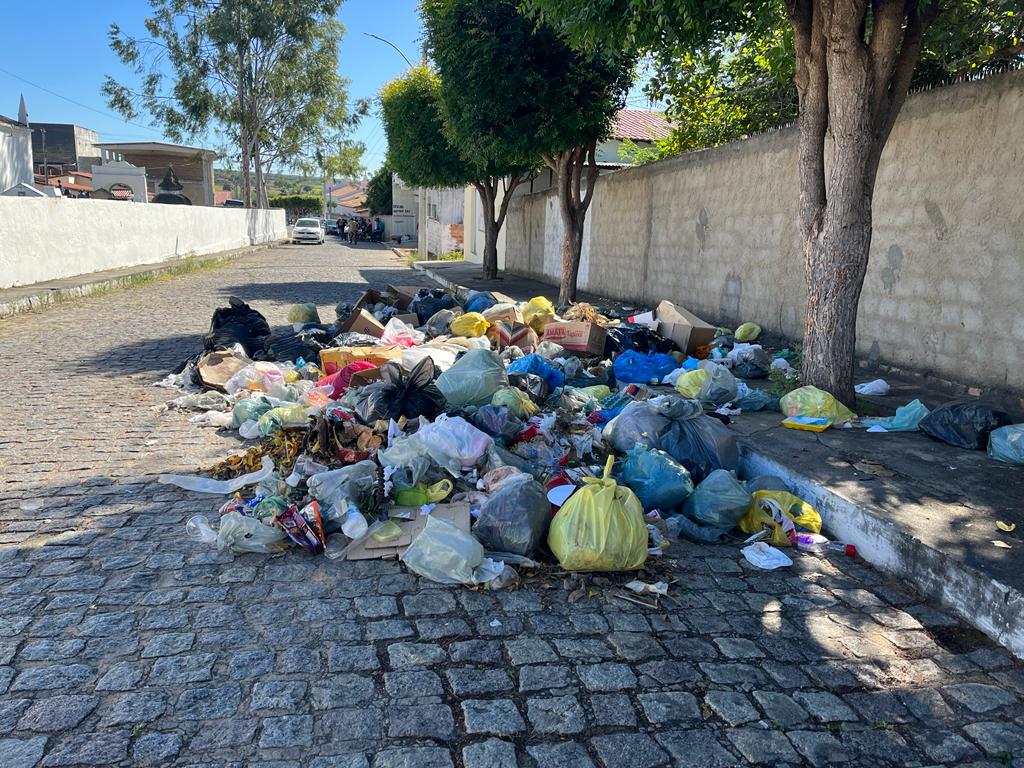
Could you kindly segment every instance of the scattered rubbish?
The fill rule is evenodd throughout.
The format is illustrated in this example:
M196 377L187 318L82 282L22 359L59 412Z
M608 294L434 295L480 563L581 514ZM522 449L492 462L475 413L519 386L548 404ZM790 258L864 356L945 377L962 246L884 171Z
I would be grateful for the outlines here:
M761 326L751 322L745 322L737 327L733 335L737 342L751 342L757 339L762 331Z
M234 493L244 487L258 483L272 474L274 470L274 462L270 457L264 456L260 469L248 474L242 475L226 481L218 481L210 478L194 475L184 475L162 474L158 476L158 482L162 484L168 484L192 491L209 494L228 495Z
M662 581L651 583L646 583L638 580L634 580L623 585L624 588L638 594L653 594L661 596L668 596L668 584Z
M930 437L957 447L973 450L987 450L990 432L1009 424L1009 417L1004 413L988 405L974 401L948 403L933 411L920 421L920 429Z
M741 550L744 557L751 565L762 570L772 570L782 567L792 566L793 562L787 555L780 550L762 541L758 541L751 544Z
M826 537L820 534L810 533L799 533L796 538L794 545L799 551L815 554L824 554L830 551L841 553L851 557L856 556L857 552L856 547L851 544L845 544L831 541Z
M739 521L738 528L749 535L767 531L770 543L775 546L792 546L798 537L798 527L813 533L820 533L822 525L821 516L812 506L790 493L781 491L758 491L753 494L753 499L747 512Z
M1005 463L1020 465L1024 465L1024 424L1016 424L997 428L990 433L987 450L989 457Z
M855 393L867 396L887 396L890 392L890 385L882 379L877 379L870 382L855 385Z
M876 460L864 459L863 460L853 463L853 467L859 471L868 474L879 477L893 477L896 473Z
M1011 546L1005 542L998 540L992 540L992 544L998 548L1007 549L1011 549Z
M869 417L861 419L861 424L868 427L868 431L905 432L917 431L921 422L929 413L928 409L920 400L916 399L905 405L897 408L894 416L888 417Z
M1001 531L1009 533L1013 532L1016 528L1016 524L1011 524L1001 521L996 521L996 527Z

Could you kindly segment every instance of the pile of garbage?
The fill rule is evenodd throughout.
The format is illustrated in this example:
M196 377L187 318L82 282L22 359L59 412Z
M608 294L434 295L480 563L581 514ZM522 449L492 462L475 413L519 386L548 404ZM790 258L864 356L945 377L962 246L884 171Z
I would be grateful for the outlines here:
M338 304L331 323L323 323L314 304L292 306L289 328L274 331L260 312L236 298L215 312L201 351L160 383L183 391L166 406L197 411L193 421L237 432L249 447L225 459L206 476L161 475L160 482L227 498L216 506L216 525L201 514L186 523L190 537L223 550L275 554L295 547L333 559L399 558L410 570L441 583L504 587L518 583L518 568L559 567L566 571L636 571L667 552L678 536L699 542L740 541L746 558L758 567L773 568L792 563L780 548L793 547L816 553L852 550L821 536L821 515L774 477L739 481L737 444L729 418L743 411L780 410L797 429L853 423L857 418L827 393L805 386L779 399L749 383L776 370L794 377L787 352L770 353L755 342L762 330L749 322L732 331L716 328L668 301L647 313L630 316L579 303L561 316L544 296L521 303L501 294L391 286L366 291L354 304ZM917 411L892 417L888 430L926 424ZM633 581L629 588L663 595L666 585ZM997 440L1021 450L1019 437Z

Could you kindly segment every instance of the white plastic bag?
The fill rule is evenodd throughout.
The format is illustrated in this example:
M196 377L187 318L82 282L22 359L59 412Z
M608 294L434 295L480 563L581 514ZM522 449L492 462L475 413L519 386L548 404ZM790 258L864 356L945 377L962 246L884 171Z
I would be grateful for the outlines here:
M430 516L423 531L414 539L408 549L401 555L401 559L412 571L433 581L444 584L479 584L488 582L497 576L503 568L503 564L495 570L495 562L485 559L483 547L473 536L442 519Z
M397 345L406 349L423 343L425 339L425 334L417 330L412 326L394 316L385 326L381 340L382 345Z
M442 413L434 423L426 423L413 435L436 463L455 475L459 474L462 469L476 466L493 443L491 437L460 417L450 417Z
M787 555L780 550L762 541L758 541L740 550L747 561L755 567L764 570L773 570L778 568L791 566L793 562Z
M223 551L227 549L236 553L244 553L249 552L269 554L280 552L287 546L287 535L283 530L275 526L265 525L254 518L245 516L237 512L230 512L222 516L217 537L218 550Z
M161 474L158 478L158 482L162 484L170 484L184 489L201 493L229 495L248 485L256 484L270 475L274 470L273 460L268 456L264 456L259 470L225 481L220 481L197 475L179 475Z
M854 389L857 394L868 396L884 396L888 395L890 391L890 387L887 382L882 379L877 379L872 381L856 385Z

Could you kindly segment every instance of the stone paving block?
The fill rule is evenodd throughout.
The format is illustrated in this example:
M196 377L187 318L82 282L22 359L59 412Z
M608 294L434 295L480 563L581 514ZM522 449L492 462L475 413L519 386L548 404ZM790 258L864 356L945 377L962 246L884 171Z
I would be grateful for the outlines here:
M96 675L90 666L83 664L69 664L65 665L54 665L27 669L16 676L10 688L13 691L35 691L76 688L93 679Z
M167 698L164 693L156 691L145 691L119 694L104 703L100 723L102 727L140 723L157 720L163 716L168 707Z
M526 726L514 702L509 699L498 699L494 700L473 700L463 701L461 705L465 723L466 733L471 734L485 733L499 735L511 735L524 731Z
M727 737L748 763L758 764L777 765L781 763L799 763L800 759L785 735L777 731L747 727L731 729L725 733Z
M468 640L459 642L453 642L448 647L448 654L453 662L464 662L482 664L496 664L501 662L502 658L501 646L498 641L490 640Z
M212 678L212 667L216 660L216 654L207 653L179 656L163 657L155 660L147 682L151 685L169 685L208 681Z
M636 725L637 720L636 713L628 696L624 694L596 694L590 697L590 707L593 714L594 724L598 726L621 726L632 727Z
M389 748L375 754L372 761L372 768L453 768L453 763L448 750L440 747L398 747L396 748Z
M816 691L812 692L800 691L792 694L793 698L816 720L823 723L842 721L850 722L858 720L858 716L851 708L835 695L827 692Z
M960 705L975 713L982 714L998 708L1011 705L1018 702L1017 697L1003 689L993 685L967 682L943 687L942 692L947 699Z
M852 756L842 743L829 733L820 731L788 731L786 735L799 752L809 763L817 768L846 763L852 760Z
M389 645L387 651L391 668L397 670L412 667L431 666L443 663L446 659L445 651L438 645L426 643L419 643L402 642Z
M360 704L370 703L377 697L377 690L372 678L360 675L343 673L323 676L316 680L311 686L310 700L314 709L329 709L347 707Z
M254 683L250 700L250 708L255 711L270 709L278 709L293 712L297 711L306 695L307 685L306 681L282 680L265 680Z
M235 686L186 689L179 697L175 706L175 713L177 717L186 720L205 720L230 717L236 712L241 700L241 690Z
M34 768L39 762L43 755L47 739L44 735L27 739L7 738L0 739L0 764L8 768Z
M557 696L553 697L535 697L527 700L527 715L533 732L548 734L575 734L583 732L586 728L586 716L576 697L572 696Z
M466 745L462 751L463 764L465 768L517 768L516 750L512 743L498 739L491 738L484 741Z
M705 701L709 708L729 725L735 726L760 719L760 713L750 702L746 695L740 692L712 690L705 693Z
M388 736L394 738L428 738L446 741L453 737L455 730L453 715L449 706L443 704L397 705L388 706Z
M547 641L538 637L528 637L526 638L504 641L505 650L512 664L517 666L558 661L558 656Z
M259 743L261 748L287 748L311 746L313 738L313 718L309 715L287 715L267 718L263 720Z
M132 747L132 756L133 764L141 766L152 766L165 765L169 761L174 759L180 751L182 744L182 737L175 733L144 733L136 739Z
M1014 723L990 721L967 724L963 730L988 756L1013 755L1024 754L1024 728Z
M580 665L576 666L576 672L584 686L591 691L613 691L636 688L637 679L628 665L610 662L601 664L587 665Z
M670 765L670 756L650 736L640 733L620 733L593 737L590 741L602 765L606 768L653 768Z
M328 671L333 672L351 672L376 671L380 666L375 647L371 646L351 646L331 645L328 651Z
M725 768L736 765L736 759L717 739L714 732L708 729L695 729L693 730L675 730L658 732L655 737L673 759L674 765L707 768Z
M753 696L764 712L767 719L785 728L789 728L809 720L807 712L790 697L781 693L760 690L753 692Z
M37 700L29 707L18 723L19 730L38 731L64 731L75 727L95 709L99 702L99 697L84 695L58 695Z
M371 707L348 708L325 711L317 714L314 729L318 742L376 741L384 737L385 716L382 710Z
M523 692L540 691L562 688L574 685L577 681L572 675L569 667L557 665L522 666L519 671L519 690Z
M461 697L484 694L495 693L512 690L513 684L507 673L500 669L478 668L462 668L449 670L445 673L454 695Z
M701 720L701 714L696 697L691 693L679 691L666 691L668 692L645 693L637 695L637 700L648 720L655 725L663 725L676 724L690 720Z
M127 759L129 739L129 732L116 732L84 733L72 734L60 741L46 754L41 764L45 768L55 768L59 766L82 765L102 765L114 763Z
M528 745L525 750L533 759L539 768L594 768L594 764L584 747L580 743L570 742Z

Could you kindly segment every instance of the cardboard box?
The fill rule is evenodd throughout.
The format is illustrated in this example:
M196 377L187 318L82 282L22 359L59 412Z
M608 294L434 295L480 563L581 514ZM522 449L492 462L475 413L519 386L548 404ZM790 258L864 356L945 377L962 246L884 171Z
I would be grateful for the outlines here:
M382 380L382 374L380 368L367 369L354 372L350 379L350 388L363 386Z
M401 365L402 357L402 347L395 345L389 346L355 347L336 347L320 350L321 367L325 374L329 375L357 360L368 362L379 367L389 361L396 361Z
M388 284L385 288L386 292L398 297L402 303L394 305L402 309L406 309L412 302L415 299L416 293L425 286L398 286Z
M607 333L606 329L596 324L585 322L552 322L545 326L543 340L551 341L560 345L569 351L593 355L603 355Z
M339 332L354 332L366 334L377 338L381 338L384 332L385 326L373 316L370 312L361 308L353 310L349 317L341 327Z
M397 520L403 534L398 538L388 542L377 542L372 536L352 547L345 557L349 560L386 559L395 559L411 545L413 540L426 526L427 516L419 514L419 508L407 507L397 507L391 511L391 517ZM431 515L450 522L458 528L468 533L470 529L470 512L468 503L457 503L453 504L440 504L433 508ZM398 519L407 516L408 520Z
M224 391L224 385L237 373L253 362L243 354L239 355L232 351L213 351L201 358L197 365L199 375L204 384L220 391Z
M707 323L695 315L667 300L662 300L654 311L658 320L658 331L664 336L671 339L685 352L693 354L697 347L709 344L716 335L717 327Z
M415 328L420 325L418 315L415 313L403 313L394 315L394 317L410 325Z
M392 286L388 286L388 288L383 292L371 288L364 291L354 305L358 308L365 308L372 311L373 306L379 303L383 303L397 308L402 310L407 309L412 300L393 292Z

